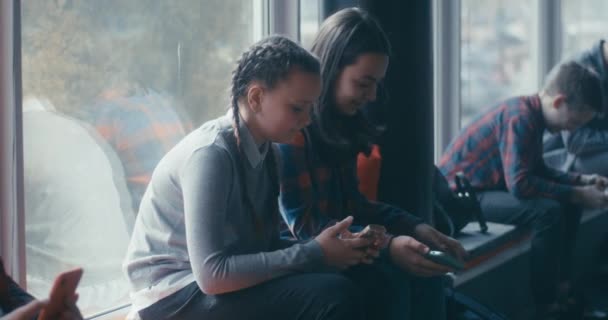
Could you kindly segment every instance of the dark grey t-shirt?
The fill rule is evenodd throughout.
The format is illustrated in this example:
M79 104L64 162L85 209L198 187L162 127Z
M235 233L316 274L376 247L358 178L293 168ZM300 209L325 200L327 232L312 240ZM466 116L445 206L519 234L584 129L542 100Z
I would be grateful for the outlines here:
M240 132L242 152L240 158L234 140L231 115L227 115L205 124L188 135L161 160L143 197L124 265L125 270L132 287L133 308L136 312L195 281L205 294L218 294L243 289L289 273L325 270L321 246L314 240L304 243L297 243L285 248L285 242L279 240L277 219L272 217L277 214L271 201L278 201L271 192L271 183L268 172L269 143L257 147L245 124L240 126ZM242 182L237 170L237 161L242 161L249 195L265 231L261 235L254 226L252 215L247 209L242 196Z

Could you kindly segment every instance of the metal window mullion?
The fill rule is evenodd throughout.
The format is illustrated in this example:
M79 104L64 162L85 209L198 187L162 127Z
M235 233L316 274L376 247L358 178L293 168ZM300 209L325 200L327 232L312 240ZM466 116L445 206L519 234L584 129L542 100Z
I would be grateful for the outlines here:
M545 77L552 67L561 60L562 46L562 29L561 0L539 0L537 3L537 12L538 20L536 35L533 39L533 43L537 45L536 49L537 69L537 79L538 87L542 88Z
M269 34L277 34L284 35L297 42L300 42L300 16L299 12L300 8L300 0L269 0Z
M433 73L434 91L435 161L437 163L443 151L450 141L458 132L460 128L461 102L460 95L460 38L460 15L461 0L433 0L433 41L434 69Z
M7 272L22 285L25 285L25 241L23 193L23 170L21 110L20 25L20 4L18 0L12 1L0 1L0 134L0 253L4 260Z
M253 22L253 27L252 34L254 41L257 41L261 39L265 36L269 34L270 30L269 23L269 7L268 0L253 0L252 16Z

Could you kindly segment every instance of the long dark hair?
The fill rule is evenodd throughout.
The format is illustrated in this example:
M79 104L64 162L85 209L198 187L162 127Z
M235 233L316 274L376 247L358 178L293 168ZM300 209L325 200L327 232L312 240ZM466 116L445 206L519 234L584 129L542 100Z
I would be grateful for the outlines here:
M252 213L254 223L259 236L263 233L263 224L256 213L252 202L248 194L247 185L245 181L244 157L240 142L240 134L239 129L240 121L238 101L247 94L248 88L252 81L261 81L268 90L272 90L280 81L286 79L291 71L295 68L302 71L320 75L320 63L314 56L294 42L282 36L271 36L257 42L242 54L232 75L231 98L231 106L233 113L233 123L235 142L239 152L238 173L242 182L242 188L243 200L248 210ZM278 183L277 165L273 149L271 147L266 158L268 162L269 173L273 189L271 201L273 206L273 218L278 218L278 203L277 199L279 190Z
M321 62L321 72L323 83L322 91L318 102L314 107L312 130L321 140L325 144L326 152L320 152L327 154L327 158L339 159L348 158L361 151L369 153L373 139L381 133L382 129L373 125L369 121L361 112L349 117L341 115L337 109L334 94L337 78L344 67L355 63L360 55L368 53L378 53L390 56L391 52L390 44L386 35L377 21L367 12L358 8L348 8L335 13L324 21L313 42L311 51L318 56Z

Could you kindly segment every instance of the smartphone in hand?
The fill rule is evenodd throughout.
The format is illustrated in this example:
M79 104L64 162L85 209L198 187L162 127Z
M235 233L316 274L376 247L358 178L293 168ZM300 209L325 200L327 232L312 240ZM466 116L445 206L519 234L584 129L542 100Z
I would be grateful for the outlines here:
M60 274L56 277L49 297L49 302L46 307L44 307L40 313L38 320L50 320L59 318L61 312L65 310L65 305L67 300L72 298L75 295L78 284L82 276L83 272L82 268L79 268L67 271Z
M456 270L463 270L465 266L462 262L448 254L441 251L429 250L425 256L427 259L439 264L447 266L452 268Z
M369 238L373 240L372 246L376 247L380 247L384 242L386 235L386 228L381 225L371 224L367 226L357 235L362 238Z
M381 225L369 224L371 225L366 226L359 234L359 236L363 238L367 238L380 239L385 235L386 231L385 227Z

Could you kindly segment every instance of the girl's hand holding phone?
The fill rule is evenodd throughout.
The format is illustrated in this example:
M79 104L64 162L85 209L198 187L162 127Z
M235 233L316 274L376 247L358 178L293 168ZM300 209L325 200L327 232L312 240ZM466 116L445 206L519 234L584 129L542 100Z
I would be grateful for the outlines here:
M328 228L322 231L315 239L320 245L323 251L327 265L341 269L345 269L351 266L361 263L367 263L368 261L366 250L373 244L373 239L360 237L349 236L348 229L352 223L353 218L349 216L343 220Z

